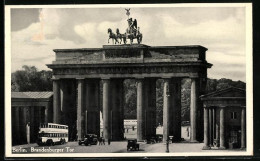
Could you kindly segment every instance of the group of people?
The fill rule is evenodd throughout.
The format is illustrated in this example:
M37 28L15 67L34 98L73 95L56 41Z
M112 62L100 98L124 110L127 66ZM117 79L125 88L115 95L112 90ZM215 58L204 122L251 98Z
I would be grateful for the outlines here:
M105 145L105 139L103 137L99 137L98 140L98 145ZM111 141L112 140L108 139L108 145L110 145Z

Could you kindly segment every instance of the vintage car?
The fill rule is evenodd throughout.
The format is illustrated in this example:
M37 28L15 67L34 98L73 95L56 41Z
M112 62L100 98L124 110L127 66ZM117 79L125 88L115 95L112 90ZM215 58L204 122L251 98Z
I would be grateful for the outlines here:
M80 145L84 144L85 146L92 145L97 145L98 140L97 135L93 134L87 134L83 139L78 141L79 146Z
M157 143L158 142L162 142L163 138L163 135L159 134L156 134Z
M153 136L148 136L147 138L146 136L145 142L148 144L153 144L157 142L157 138Z
M138 144L136 139L129 139L128 142L127 147L127 151L132 150L137 150L138 152L139 148L139 144Z

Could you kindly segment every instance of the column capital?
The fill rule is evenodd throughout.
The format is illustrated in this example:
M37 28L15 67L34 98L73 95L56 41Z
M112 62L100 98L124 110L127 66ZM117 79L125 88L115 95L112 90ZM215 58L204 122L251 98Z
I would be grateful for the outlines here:
M84 79L82 78L76 78L78 84L79 83L84 83Z
M110 79L108 78L102 78L101 81L104 85L104 83L109 83L110 81Z
M146 78L144 77L135 77L135 80L144 80Z
M135 81L138 82L144 82L145 78L143 77L135 77Z
M189 78L192 80L198 80L200 78L196 76L190 76Z
M167 82L169 83L170 82L172 78L168 77L163 77L165 78L162 78L164 83Z
M110 80L112 78L108 77L102 77L99 79L104 80Z
M224 110L226 107L227 106L221 105L217 107L219 107L219 108Z
M144 83L144 78L135 78L135 85L137 88L138 83Z
M60 78L56 78L52 77L51 79L52 81L56 81L60 80Z

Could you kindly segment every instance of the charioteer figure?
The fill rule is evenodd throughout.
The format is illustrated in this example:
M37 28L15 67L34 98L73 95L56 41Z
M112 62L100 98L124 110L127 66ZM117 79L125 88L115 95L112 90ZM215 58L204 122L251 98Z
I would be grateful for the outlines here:
M136 35L137 37L137 21L135 18L133 22L132 18L131 18L126 21L128 21L129 29L129 34L133 33L135 37Z

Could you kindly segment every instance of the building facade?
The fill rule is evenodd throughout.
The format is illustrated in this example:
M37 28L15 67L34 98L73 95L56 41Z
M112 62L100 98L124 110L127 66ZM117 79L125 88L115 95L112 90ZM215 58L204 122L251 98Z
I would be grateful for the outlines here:
M119 140L123 139L124 127L124 117L123 98L124 94L123 83L124 79L135 79L137 91L137 138L140 142L150 135L155 135L156 131L156 79L164 79L163 106L163 110L164 142L170 135L175 137L175 139L180 140L181 136L181 80L185 78L191 79L191 93L190 116L191 121L190 140L192 142L202 141L204 136L199 134L203 129L203 110L199 95L204 94L207 76L207 69L213 66L206 61L206 48L201 46L157 46L153 47L140 44L133 44L131 45L105 45L101 48L73 49L55 49L56 59L50 64L46 65L53 70L53 119L54 123L60 123L69 125L72 129L76 128L77 134L73 137L81 140L85 133L91 133L100 134L100 111L102 111L103 117L103 135L104 139Z
M36 142L37 137L40 123L47 123L52 121L52 110L53 112L52 97L53 93L51 92L12 92L11 95L11 102L12 110L11 108L12 120L12 145L16 145L28 143Z
M204 145L203 149L218 149L235 148L239 148L243 149L246 148L246 91L242 89L232 87L218 91L201 96L201 100L203 101L204 111Z

